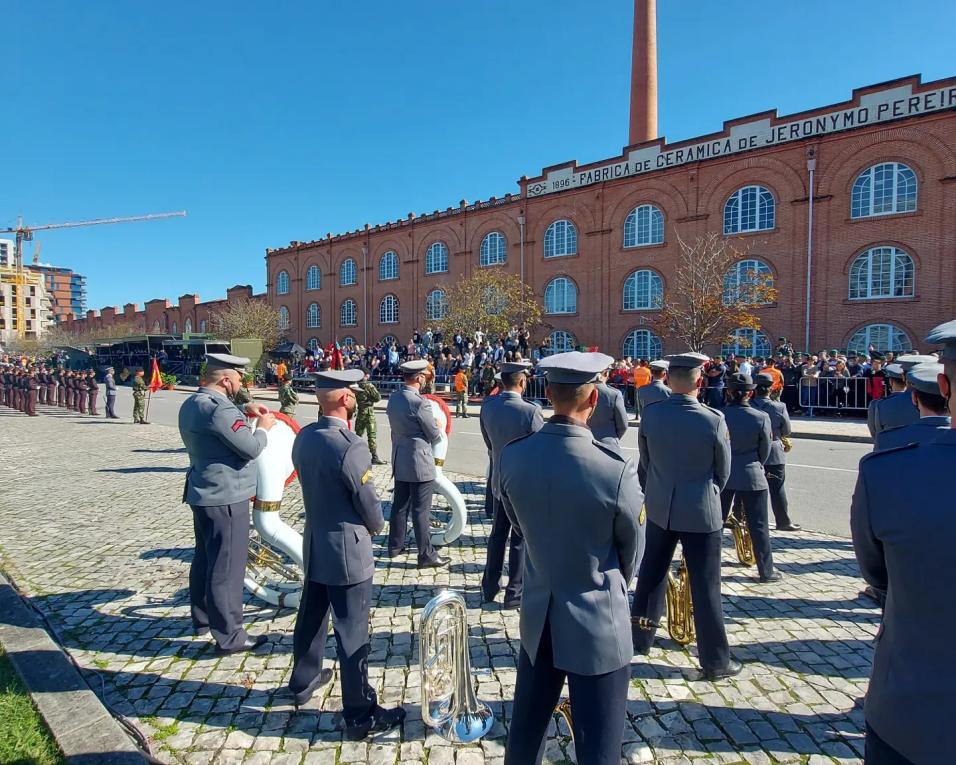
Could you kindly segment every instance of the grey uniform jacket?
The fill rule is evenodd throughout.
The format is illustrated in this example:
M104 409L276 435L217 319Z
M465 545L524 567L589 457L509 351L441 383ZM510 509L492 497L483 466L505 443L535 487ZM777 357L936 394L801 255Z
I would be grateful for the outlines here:
M219 506L247 500L256 493L256 469L253 461L267 445L267 432L263 430L252 431L243 413L225 396L210 388L200 387L198 392L188 397L181 406L178 419L180 434L190 459L190 467L187 473L183 501L191 505L204 506Z
M374 571L371 536L382 530L384 522L380 501L372 480L371 453L364 439L351 432L343 420L323 415L318 422L304 427L296 437L292 451L292 460L301 484L306 515L303 548L306 575L309 580L329 585L350 585L372 578Z
M440 438L441 434L436 423L430 402L414 389L404 385L390 396L386 410L391 431L393 476L395 480L409 482L424 482L434 480L436 473L431 444Z
M723 411L730 436L731 448L731 470L725 488L729 490L756 491L769 489L763 465L771 453L772 433L770 419L766 413L745 403L728 405Z
M893 393L888 397L871 402L868 411L868 426L871 436L875 438L877 434L887 429L905 426L916 422L919 418L919 411L913 403L910 391L906 391Z
M649 519L662 528L688 532L714 532L723 526L719 494L729 478L731 466L730 440L723 414L700 403L694 396L676 394L644 411L639 432L640 465L647 472L645 502Z
M628 425L628 419L623 396L619 391L602 383L595 386L598 392L597 405L588 423L589 427L595 438L606 443L616 446L627 431Z
M865 718L882 739L915 764L956 762L956 729L952 714L952 643L942 637L956 633L956 569L952 562L952 544L956 534L956 514L951 496L937 488L956 462L956 432L949 430L938 434L933 442L873 453L862 458L851 508L851 528L856 555L862 575L873 587L888 590L882 622L876 636L872 671L865 702Z
M107 396L115 396L117 391L117 386L116 386L114 378L112 374L107 374L104 378L104 382Z
M637 402L638 412L642 413L644 409L651 404L665 400L672 395L671 389L661 380L652 380L652 382L637 389Z
M770 466L786 464L786 455L781 438L790 436L792 431L791 422L785 404L779 401L775 401L766 396L750 400L752 407L767 414L770 420L773 442L772 440L770 455L764 463L765 466Z
M644 531L640 516L643 498L634 464L615 449L597 441L585 426L552 422L547 423L538 432L509 444L503 451L500 464L502 500L505 511L524 536L526 555L520 622L521 644L534 663L546 620L550 623L554 666L574 674L593 675L607 673L628 665L633 654L627 588L643 555ZM527 479L545 467L549 479L541 483Z
M924 443L935 439L939 430L951 428L950 416L927 416L920 419L916 422L905 426L884 430L876 435L874 446L874 451L881 451L902 446L911 443Z
M517 392L503 391L498 395L487 398L480 409L480 429L491 459L492 493L496 498L500 498L500 488L498 484L500 457L505 446L512 441L540 430L544 423L541 408L536 403L525 400Z

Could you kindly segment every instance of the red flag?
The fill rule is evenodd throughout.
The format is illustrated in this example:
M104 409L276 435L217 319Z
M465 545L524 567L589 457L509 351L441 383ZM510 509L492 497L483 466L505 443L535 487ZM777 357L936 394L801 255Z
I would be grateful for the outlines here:
M162 387L162 380L157 359L155 357L152 359L151 376L148 388L150 392L154 392L158 390Z

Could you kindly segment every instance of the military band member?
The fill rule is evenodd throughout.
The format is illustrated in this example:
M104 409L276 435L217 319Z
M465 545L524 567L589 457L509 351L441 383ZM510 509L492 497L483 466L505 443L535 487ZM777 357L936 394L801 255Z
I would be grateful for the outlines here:
M851 528L855 552L863 576L872 587L888 592L875 646L873 666L865 701L866 738L865 759L867 765L956 762L956 728L953 724L951 688L947 681L952 653L950 642L939 637L956 632L956 600L939 594L956 590L956 569L952 561L952 542L956 535L956 516L946 480L956 461L956 428L938 431L934 440L871 453L861 460L851 508ZM938 378L940 393L947 401L950 416L956 409L956 321L950 321L933 329L925 342L945 345L941 358L945 370Z
M943 366L938 363L921 363L911 368L907 374L908 388L920 415L920 419L910 425L884 430L876 435L874 451L880 451L905 445L913 442L924 443L935 439L939 430L951 427L947 401L941 394L938 381L939 375L944 374Z
M12 368L8 365L3 369L2 376L0 379L0 383L2 383L3 399L3 404L8 407L12 407L12 383L13 375Z
M46 371L45 367L41 362L36 375L38 384L37 397L37 403L41 405L46 404Z
M98 383L96 382L94 370L89 370L85 382L89 414L98 416L98 412L96 408L99 389Z
M286 376L281 382L278 392L278 398L280 405L279 412L293 418L295 413L295 408L299 401L298 396L291 383L291 377Z
M377 431L374 410L374 405L382 399L377 387L369 380L369 373L368 369L363 369L363 378L355 393L357 404L357 411L355 419L355 433L359 436L367 436L368 446L372 456L372 464L377 465L387 464L377 455Z
M615 448L597 440L587 424L598 404L597 381L613 360L604 354L571 352L552 355L540 361L539 369L547 372L547 392L556 413L540 430L506 445L500 456L499 482L504 510L525 538L526 552L524 589L520 614L520 649L512 719L505 751L505 765L528 765L541 762L545 735L564 683L568 682L577 761L583 765L620 762L630 671L631 650L627 593L643 548L642 497L635 464ZM542 492L536 482L527 479L546 466L549 490Z
M36 370L31 370L26 377L25 390L25 413L29 416L38 416L36 411L39 389L39 382Z
M115 369L111 366L106 368L104 379L105 392L106 396L105 417L108 419L119 419L115 412L115 405L117 393L117 387L115 381Z
M266 446L267 434L276 420L263 405L247 405L246 413L257 418L257 430L251 431L244 413L228 399L241 384L241 374L249 359L225 354L206 355L205 383L182 404L179 413L179 431L191 461L182 498L192 508L195 537L195 551L190 570L189 582L192 622L197 636L211 632L217 644L217 654L224 655L258 648L268 641L267 635L252 638L242 626L242 592L249 537L249 499L256 491L256 473L254 460Z
M769 488L763 465L770 455L773 440L770 416L763 411L750 405L750 399L755 388L750 375L737 372L728 377L726 397L728 404L723 411L731 442L731 466L730 475L720 496L722 515L725 522L736 497L741 501L753 546L760 582L766 583L781 580L781 574L774 569L768 523Z
M386 410L391 430L394 491L389 526L388 553L392 558L405 551L408 517L411 516L418 550L418 568L430 568L446 566L450 559L439 555L431 543L430 534L430 513L433 485L436 474L431 444L442 437L430 404L419 392L429 363L421 359L404 362L399 368L403 376L404 385L390 396Z
M646 468L647 548L640 570L632 608L634 651L647 655L664 608L663 588L677 542L681 542L689 574L699 655L704 679L714 680L738 674L742 665L730 656L720 601L721 515L720 493L730 476L731 452L729 436L723 413L699 403L696 394L702 380L701 367L709 358L699 352L668 356L671 397L646 409L639 433L640 461Z
M145 406L147 386L144 379L144 369L138 368L135 373L132 385L133 407L133 424L149 424L145 419Z
M58 370L57 377L57 405L61 408L66 408L66 392L67 394L66 385L66 371L62 368Z
M600 382L595 386L598 392L598 401L597 406L588 424L595 438L606 444L619 448L620 440L626 434L628 427L628 417L623 396L620 391L607 385L606 370L601 376Z
M349 387L363 378L361 370L323 371L315 375L316 394L324 414L317 422L302 429L293 445L292 457L302 488L306 517L303 544L305 563L305 581L294 633L294 663L289 685L297 707L307 702L317 688L331 680L332 670L322 668L331 609L341 676L345 738L354 741L401 724L406 714L402 708L386 709L378 705L376 693L368 683L369 615L374 569L371 536L385 528L381 505L372 479L371 454L363 439L348 429L348 421L356 409L355 391Z
M76 373L75 384L75 393L76 407L80 414L87 414L87 401L88 399L87 392L86 371L80 371Z
M770 455L764 465L764 469L769 488L769 498L775 521L775 528L779 531L799 531L802 527L791 520L789 514L789 505L785 487L786 477L786 447L783 440L791 435L791 424L785 403L771 399L770 395L774 380L771 375L759 374L753 378L756 385L755 394L750 405L764 412L770 417L771 429L773 438Z
M906 389L905 371L899 363L892 363L885 367L886 376L889 384L890 393L887 397L871 402L868 409L868 426L871 436L875 438L878 434L884 430L911 424L919 419L919 413Z
M671 390L665 383L669 365L668 360L663 359L650 362L649 366L652 382L637 389L637 408L639 416L647 406L665 400L671 396Z
M520 604L522 591L524 556L524 541L519 528L513 527L501 503L501 492L496 480L499 475L501 453L505 446L516 439L538 431L544 424L540 406L523 398L531 368L529 362L504 362L501 371L501 392L485 400L480 411L480 430L490 456L489 482L491 486L493 509L493 526L488 538L486 564L482 579L482 592L486 602L493 602L499 590L506 546L509 546L508 565L509 576L504 598L504 609L517 608Z
M46 381L47 391L47 396L46 400L48 406L57 406L57 385L58 379L53 369L48 369Z

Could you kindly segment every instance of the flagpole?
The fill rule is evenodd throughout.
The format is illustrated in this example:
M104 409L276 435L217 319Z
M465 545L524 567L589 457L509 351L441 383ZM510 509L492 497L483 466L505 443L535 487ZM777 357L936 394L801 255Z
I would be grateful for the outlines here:
M147 423L149 422L148 417L150 403L151 401L152 390L151 387L148 391L147 402L144 418Z

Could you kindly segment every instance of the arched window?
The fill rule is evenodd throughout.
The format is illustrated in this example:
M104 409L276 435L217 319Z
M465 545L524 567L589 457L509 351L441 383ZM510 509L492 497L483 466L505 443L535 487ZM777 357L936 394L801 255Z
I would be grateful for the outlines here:
M159 333L161 332L161 328L159 320L155 320L153 324L153 332L155 333Z
M905 163L889 162L871 166L861 173L854 182L851 194L851 218L859 218L915 211L917 202L917 181L915 173Z
M319 305L316 303L311 303L307 309L307 321L306 326L309 328L317 328L321 326L321 314Z
M871 324L863 327L854 334L848 343L847 349L848 353L868 354L871 348L876 351L900 353L912 350L912 343L904 331L892 324Z
M724 290L723 301L728 305L739 302L755 305L766 304L770 302L766 299L765 288L773 286L773 277L771 269L762 261L755 259L747 259L735 263L726 274L724 278Z
M448 307L446 292L442 289L434 289L427 294L425 309L426 319L436 321L443 319L447 313Z
M308 340L307 348L314 353L319 349L320 343L318 339L313 337Z
M480 266L488 266L501 264L505 263L507 258L506 251L506 240L503 234L496 231L486 235L482 241L480 247Z
M721 347L721 353L724 357L740 355L752 357L756 356L763 357L771 355L771 348L769 338L761 331L750 328L739 328L733 332L733 342L724 342Z
M192 333L192 321L188 316L184 321L183 329L184 333Z
M752 185L737 190L728 200L724 209L724 234L741 233L773 229L775 225L775 201L771 192L762 186Z
M379 319L381 324L391 324L398 323L399 318L398 311L398 299L393 295L389 294L382 298L380 305L380 312Z
M357 326L357 310L355 301L352 298L344 300L340 307L340 326L347 327Z
M280 306L278 310L279 316L279 329L284 331L289 329L290 325L290 314L288 308L284 306Z
M551 354L573 351L575 346L575 338L571 333L561 330L554 330L548 337L548 349Z
M425 261L425 274L443 273L448 271L448 250L445 244L441 241L437 241L430 245L426 252Z
M395 344L397 345L397 341L395 337L391 335L386 335L382 338L381 342L384 347L388 348L390 345Z
M544 240L544 258L550 258L577 254L577 235L576 228L570 220L562 219L553 222L546 230Z
M577 288L573 281L566 277L557 277L549 282L544 291L544 314L572 314L577 312Z
M171 334L176 335L178 332L178 325L175 319L172 323L171 328Z
M656 272L644 269L636 271L630 274L624 282L623 299L623 310L652 310L660 308L663 300L663 283L661 278Z
M307 269L306 290L319 290L321 287L321 273L319 267L316 265L312 265Z
M664 238L664 227L662 211L654 205L645 204L636 208L627 216L624 226L624 247L634 247L662 243Z
M634 329L626 336L622 348L622 356L629 356L633 359L644 359L655 360L660 358L662 354L662 343L659 337L647 329Z
M284 295L289 293L289 276L287 271L283 270L277 274L276 281L276 293L279 295Z
M345 336L341 341L341 346L348 348L352 348L355 344L355 339L350 336Z
M199 332L203 334L207 333L207 322L205 319L201 319L199 323Z
M382 255L379 266L379 277L380 281L392 280L398 278L398 255L393 251L389 250Z
M873 247L856 258L850 268L849 295L850 299L863 299L912 297L915 293L915 267L912 258L904 251L894 247Z
M355 285L357 282L357 274L355 261L351 258L348 258L343 261L340 267L340 286L346 286Z

